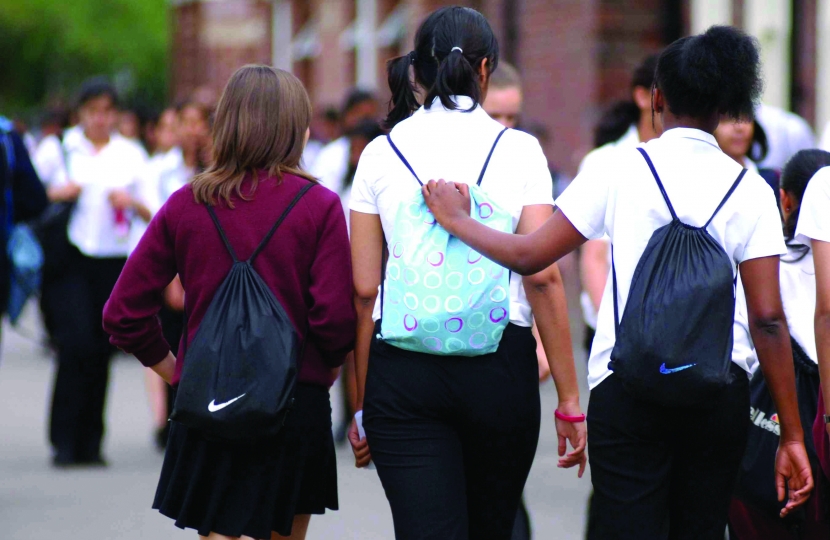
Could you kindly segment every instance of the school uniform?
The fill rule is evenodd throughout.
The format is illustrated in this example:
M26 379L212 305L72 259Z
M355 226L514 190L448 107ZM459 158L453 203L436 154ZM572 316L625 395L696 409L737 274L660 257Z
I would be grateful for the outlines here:
M476 357L438 356L401 350L375 337L371 345L364 401L364 423L373 458L391 506L397 539L425 539L510 538L522 490L535 454L540 424L540 407L535 342L531 332L532 314L518 275L511 276L509 323L496 352ZM440 178L474 185L491 147L503 128L479 106L470 112L445 109L436 98L430 109L422 108L394 127L390 136L422 180ZM505 132L493 154L480 187L511 214L514 231L525 205L552 205L552 181L545 157L536 139L524 133L512 130ZM362 155L352 188L350 210L379 216L387 243L392 240L399 203L416 189L419 184L383 136L370 143ZM472 107L472 100L462 95L453 98L462 110ZM376 336L380 328L381 302L375 301Z
M748 387L747 366L733 361L734 381L705 407L666 407L655 405L629 393L609 368L615 337L614 302L603 301L599 312L597 332L588 366L591 395L588 414L591 465L594 494L588 536L592 539L722 539L729 501L747 436ZM612 175L605 167L586 167L557 201L557 206L580 233L591 240L607 234L612 241L618 291L619 313L624 313L634 271L654 231L672 221L671 215L644 157L636 150L620 152ZM723 153L712 135L695 129L676 128L643 145L658 172L679 219L687 225L700 227L706 223L743 169ZM706 229L736 265L754 258L780 255L786 252L774 195L760 176L749 172ZM607 281L604 300L613 295L612 280Z
M331 430L331 410L328 391L336 368L354 346L355 323L349 246L340 200L330 191L315 186L300 200L255 261L253 267L283 307L304 343L293 407L281 432L274 438L256 440L258 433L251 433L252 442L229 442L212 440L199 431L173 421L153 507L174 520L178 527L194 529L206 537L211 531L233 537L269 538L272 531L289 536L295 515L318 514L338 507L335 453ZM156 316L162 305L162 291L178 273L186 290L187 325L182 339L181 348L188 352L218 289L234 264L204 205L196 203L190 185L174 193L156 216L130 259L105 309L104 323L113 344L137 357L146 367L161 362L171 350ZM308 181L286 173L281 181L262 172L254 196L246 200L234 197L234 209L223 204L213 207L231 245L242 261L248 258L286 207ZM188 357L177 358L173 386L177 385ZM242 185L242 193L250 193L252 178L247 178Z
M110 358L114 350L102 328L102 310L120 274L129 252L130 211L116 213L108 199L113 190L126 190L136 196L146 164L140 147L118 135L112 135L108 144L98 151L81 132L66 140L67 179L81 186L82 191L74 207L68 226L68 238L71 245L65 274L51 284L46 308L54 325L54 336L58 351L58 363L53 394L50 424L50 438L54 451L54 462L59 465L101 463L101 447L104 431L104 414Z

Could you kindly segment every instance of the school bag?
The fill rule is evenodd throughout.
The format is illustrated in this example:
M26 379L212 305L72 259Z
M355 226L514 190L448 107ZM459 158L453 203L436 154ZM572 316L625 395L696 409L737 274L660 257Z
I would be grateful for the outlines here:
M21 223L16 224L14 220L14 196L13 179L16 168L15 152L11 138L5 129L0 128L0 136L2 140L4 164L6 169L5 182L3 187L5 218L3 233L5 237L7 262L10 278L6 311L12 324L17 323L29 298L37 295L41 284L41 273L44 262L44 253L33 231L27 224Z
M314 184L310 183L301 189L275 223L247 261L239 261L212 207L206 207L233 262L230 272L218 289L189 347L185 338L184 364L171 418L214 439L233 441L260 438L275 435L279 432L293 404L293 394L304 348L299 335L285 310L253 267L254 261L295 206Z
M786 501L779 503L775 483L775 460L780 441L780 424L776 408L762 371L758 369L754 374L750 382L750 426L747 445L742 461L735 493L736 497L763 512L773 519L777 518ZM815 421L820 385L818 366L807 354L794 338L791 338L798 406L802 425L809 426ZM812 435L810 429L804 429L804 444L816 478L816 473L820 471Z
M509 321L509 271L484 257L456 238L449 235L434 219L428 209L421 192L422 182L388 134L388 143L418 183L410 195L402 200L397 213L394 231L390 242L388 261L381 275L387 278L381 281L381 340L402 349L437 355L476 356L494 352ZM481 185L491 158L501 138L508 129L504 129L496 137L475 184L470 186L471 217L495 230L512 233L512 216L486 194Z
M670 223L654 231L635 269L626 306L621 319L619 315L616 271L612 252L612 271L616 341L609 365L626 389L642 399L670 406L690 406L703 404L733 379L730 374L735 304L735 280L732 261L722 247L707 231L708 226L737 188L746 173L744 168L705 225L699 228L687 225L679 220L651 159L643 148L637 148L647 163L672 216Z

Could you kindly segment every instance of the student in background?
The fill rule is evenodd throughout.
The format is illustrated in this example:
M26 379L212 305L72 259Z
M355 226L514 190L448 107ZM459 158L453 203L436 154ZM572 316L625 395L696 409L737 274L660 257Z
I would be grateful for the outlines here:
M616 151L633 149L638 145L656 138L661 130L659 126L659 117L652 114L651 95L658 55L650 55L632 73L631 92L631 99L614 105L601 119L595 130L595 149L584 157L578 170L583 171L586 167L604 167L611 175L616 168ZM589 355L597 327L597 318L601 301L611 266L611 258L609 242L607 237L588 241L580 249L580 275L583 290L580 299L584 321L586 326L584 346Z
M144 150L137 144L116 133L118 95L106 79L91 79L82 86L79 96L80 133L66 141L67 181L49 187L49 198L55 202L75 201L67 229L70 248L65 273L52 287L46 307L54 326L58 354L50 421L50 438L53 448L53 463L57 466L99 466L105 464L101 451L104 432L104 417L110 358L114 350L102 328L102 309L120 274L130 249L130 230L134 215L149 221L151 212L139 196L146 165Z
M777 107L762 103L756 110L755 117L757 121L766 133L768 141L768 151L765 157L758 164L760 168L773 170L780 174L787 161L799 151L805 149L813 149L816 145L815 135L806 120L796 114Z
M312 515L338 509L336 458L332 439L329 388L346 353L353 348L355 323L346 225L338 197L316 185L299 201L252 264L262 280L283 307L304 344L293 407L277 437L245 443L215 440L178 422L173 422L153 508L174 520L179 527L193 529L212 540L246 537L304 539ZM156 318L163 305L162 293L177 273L187 291L188 322L184 340L191 345L221 284L234 263L206 207L210 204L234 253L247 260L300 190L315 180L298 169L312 112L308 97L300 81L290 73L265 66L245 66L232 75L217 109L214 136L216 159L209 168L185 188L174 193L159 212L129 260L105 310L104 321L113 343L135 356L170 384L177 384L189 355L176 359Z
M558 211L537 231L525 236L499 233L470 219L470 204L465 184L430 181L423 191L434 218L449 232L481 254L524 275L539 271L587 241L608 234L614 246L615 285L606 285L605 297L617 296L602 303L597 332L589 362L591 469L594 492L588 530L589 540L667 539L722 540L730 501L747 440L749 399L747 365L731 361L723 381L704 403L665 406L666 395L658 402L623 385L623 376L612 370L618 323L625 327L629 292L644 293L634 274L657 230L674 232L676 250L683 235L689 235L689 246L708 235L721 247L719 269L732 268L732 276L719 278L718 287L730 287L738 266L747 296L751 334L780 418L781 436L775 468L779 497L785 498L784 482L789 482L789 499L781 514L787 515L808 500L813 485L795 393L792 356L778 282L779 256L786 252L774 197L761 177L746 171L720 150L713 135L721 117L750 118L761 89L759 52L755 41L734 28L713 26L704 34L683 38L668 46L658 59L652 102L655 116L661 117L664 134L639 148L618 152L613 175L605 166L586 166L557 203ZM698 329L723 339L707 362L731 359L730 341L734 318L723 319L723 327ZM631 368L653 369L648 358L617 358ZM677 376L665 363L649 377ZM710 344L683 337L684 343L704 350ZM667 379L658 389L678 388L681 379ZM690 271L671 259L680 275L691 277ZM653 317L674 318L685 314L655 312ZM681 355L676 343L666 343L666 349ZM674 302L692 302L692 297L675 297ZM645 328L638 318L632 328ZM703 281L695 290L706 291ZM685 395L672 395L679 403ZM649 305L658 309L659 298ZM709 306L721 300L710 297ZM683 329L676 326L675 340Z

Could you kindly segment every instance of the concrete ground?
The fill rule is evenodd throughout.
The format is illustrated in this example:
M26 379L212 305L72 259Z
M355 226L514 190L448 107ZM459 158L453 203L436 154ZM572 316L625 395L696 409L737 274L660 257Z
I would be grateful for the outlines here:
M108 420L105 453L111 464L107 469L66 471L50 467L46 426L54 363L39 344L41 332L36 315L29 311L18 330L4 324L0 365L0 537L4 540L34 540L56 538L63 540L158 540L196 538L194 531L181 532L165 517L150 509L163 457L152 446L150 414L145 392L142 366L132 358L120 357L113 363L107 414ZM558 470L553 415L557 397L551 382L542 386L543 421L539 449L525 492L537 539L577 540L583 537L586 503L590 488L589 472L579 481L574 470ZM338 448L338 471L341 510L312 519L308 539L388 540L394 538L390 511L376 472L355 469L349 447ZM584 353L577 353L577 364L584 387ZM572 309L577 306L572 289L569 295ZM339 399L333 395L336 419ZM587 391L583 389L583 402L587 405Z

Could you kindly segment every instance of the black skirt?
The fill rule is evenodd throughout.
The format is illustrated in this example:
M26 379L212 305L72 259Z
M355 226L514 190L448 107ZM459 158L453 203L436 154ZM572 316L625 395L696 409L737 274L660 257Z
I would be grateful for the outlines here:
M288 416L284 427L276 438L249 443L230 443L207 440L198 432L176 422L172 423L162 471L153 506L164 515L174 519L177 527L195 529L201 536L207 536L212 532L233 537L245 535L258 539L270 539L272 530L283 536L290 536L294 516L308 514L324 514L326 509L338 510L338 502L335 453L331 428L331 409L328 389L317 385L298 384L295 395L295 407Z

